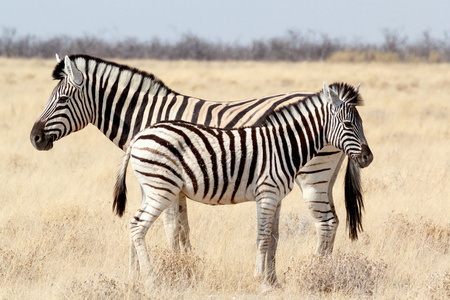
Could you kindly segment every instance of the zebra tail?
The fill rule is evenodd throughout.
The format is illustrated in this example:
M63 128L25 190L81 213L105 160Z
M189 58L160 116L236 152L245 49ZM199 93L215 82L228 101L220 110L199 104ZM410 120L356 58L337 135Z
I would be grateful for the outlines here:
M352 241L358 239L358 231L361 232L363 231L362 220L362 211L364 210L364 206L361 186L360 169L356 162L351 159L348 159L346 174L345 179L345 201L347 213L346 225L349 231L349 236Z
M127 150L127 151L122 161L121 167L118 174L114 190L114 194L113 211L120 217L122 217L126 207L126 203L127 199L126 194L126 173L128 164L130 159L131 145Z

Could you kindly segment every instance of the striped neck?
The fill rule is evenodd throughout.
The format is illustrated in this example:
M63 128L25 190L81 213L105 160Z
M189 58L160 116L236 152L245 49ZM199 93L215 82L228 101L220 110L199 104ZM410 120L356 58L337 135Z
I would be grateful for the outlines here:
M170 95L180 95L173 91L153 75L124 65L120 65L115 63L84 55L75 55L70 57L78 68L86 77L85 94L86 98L93 109L90 122L106 135L114 144L123 149L126 147L126 143L130 134L133 136L140 127L135 125L136 117L132 117L137 111L137 106L144 107L151 109L151 103Z
M330 107L321 99L321 94L319 93L279 109L269 116L263 126L267 126L269 131L280 132L274 136L275 140L273 141L276 147L280 147L280 152L285 154L286 158L290 160L295 174L327 144L326 132Z

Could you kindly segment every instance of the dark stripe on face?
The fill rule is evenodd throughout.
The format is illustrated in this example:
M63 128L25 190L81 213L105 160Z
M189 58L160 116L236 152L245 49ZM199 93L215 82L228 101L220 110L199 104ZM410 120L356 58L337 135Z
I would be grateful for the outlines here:
M56 126L54 125L59 126L57 128L47 129L44 130L45 134L50 134L55 135L57 139L59 139L64 136L67 131L65 124L59 121L51 121L46 124L47 127Z
M72 99L66 107L71 113L72 119L75 124L75 126L74 131L75 131L81 127L81 124L83 124L82 117L83 117L82 112L80 108L80 104L82 104L77 101L77 99Z

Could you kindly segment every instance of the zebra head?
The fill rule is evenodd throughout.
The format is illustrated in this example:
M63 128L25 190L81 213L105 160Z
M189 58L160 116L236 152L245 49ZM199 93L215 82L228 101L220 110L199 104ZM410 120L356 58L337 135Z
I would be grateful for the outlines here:
M85 81L83 73L77 68L73 61L67 56L62 61L57 54L56 57L58 63L53 73L54 79L60 80L54 89L44 110L39 118L35 123L31 131L30 138L32 144L38 150L50 150L53 146L53 142L69 134L85 127L89 122L88 114L84 100L84 89Z
M342 150L348 156L355 161L362 168L367 167L373 161L373 155L368 145L363 131L362 120L355 106L361 105L362 101L359 93L359 86L354 88L346 84L334 84L329 87L325 82L323 92L330 103L330 115L329 124L327 132L327 139L332 145Z

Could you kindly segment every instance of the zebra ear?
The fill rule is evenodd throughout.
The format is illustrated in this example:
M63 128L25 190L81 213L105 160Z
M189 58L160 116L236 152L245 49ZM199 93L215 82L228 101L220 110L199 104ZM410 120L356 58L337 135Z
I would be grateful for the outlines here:
M75 84L80 85L83 83L83 76L81 72L77 69L75 65L66 54L64 61L65 67L65 72L72 80Z
M323 90L325 95L331 102L333 106L333 107L338 108L343 102L339 97L335 91L329 88L329 87L324 81Z
M56 53L56 60L58 64L59 62L60 64L61 60L60 56Z

